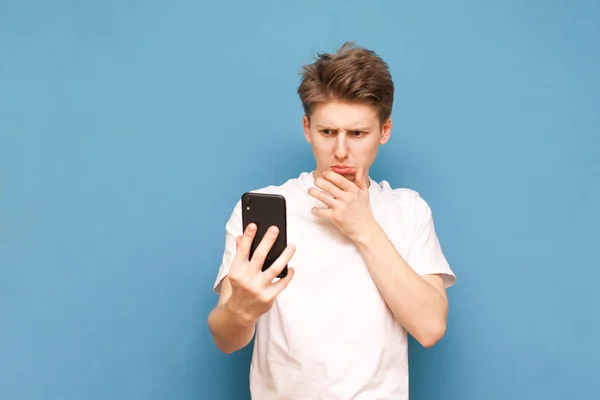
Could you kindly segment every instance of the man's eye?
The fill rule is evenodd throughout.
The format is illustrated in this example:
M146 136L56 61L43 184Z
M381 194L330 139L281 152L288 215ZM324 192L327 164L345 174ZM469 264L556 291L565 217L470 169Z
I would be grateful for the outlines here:
M353 130L352 135L357 136L359 136L363 133L360 131L354 131Z
M325 129L321 132L323 132L323 134L327 135L331 133L331 130L327 129Z

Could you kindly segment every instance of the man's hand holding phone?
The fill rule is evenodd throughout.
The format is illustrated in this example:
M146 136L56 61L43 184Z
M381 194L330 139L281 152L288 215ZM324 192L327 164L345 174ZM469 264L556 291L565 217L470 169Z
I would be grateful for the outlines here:
M278 280L274 281L294 255L295 249L294 245L289 245L271 266L263 272L262 268L267 256L279 233L277 227L271 226L254 252L253 257L249 260L250 249L257 231L257 226L253 223L248 225L243 235L238 237L236 242L237 250L235 258L228 274L232 289L231 295L227 301L227 309L237 318L239 323L245 326L251 326L255 324L259 317L270 310L276 297L287 287L294 274L293 268L289 268L287 276Z

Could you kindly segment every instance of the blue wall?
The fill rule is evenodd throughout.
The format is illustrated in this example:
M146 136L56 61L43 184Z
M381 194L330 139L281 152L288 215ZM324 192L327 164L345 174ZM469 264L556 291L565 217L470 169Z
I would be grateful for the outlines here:
M217 297L211 291L221 256L225 221L243 191L283 181L314 165L301 131L301 109L295 93L300 66L319 50L332 50L348 39L376 49L390 64L397 86L393 138L374 167L373 177L419 190L432 206L444 249L459 278L450 292L451 309L448 336L434 349L424 350L411 341L411 389L414 399L596 399L600 390L600 337L598 235L600 220L600 3L591 1L419 2L290 2L101 1L0 1L0 397L4 400L246 399L250 348L231 356L221 355L212 344L205 320Z

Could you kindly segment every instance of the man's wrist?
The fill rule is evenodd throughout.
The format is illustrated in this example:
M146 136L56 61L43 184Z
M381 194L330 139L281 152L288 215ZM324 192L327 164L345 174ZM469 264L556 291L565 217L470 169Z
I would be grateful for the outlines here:
M368 246L376 236L380 234L382 230L380 226L374 218L369 224L365 224L364 229L357 235L353 239L353 240L357 246L362 247Z
M235 325L242 327L246 327L251 328L256 324L256 319L238 309L237 307L233 307L230 301L224 302L224 310L229 320L233 321Z

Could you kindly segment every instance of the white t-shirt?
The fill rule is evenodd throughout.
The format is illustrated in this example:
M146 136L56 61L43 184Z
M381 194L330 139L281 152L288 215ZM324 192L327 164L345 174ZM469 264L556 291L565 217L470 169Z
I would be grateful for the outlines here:
M287 199L288 242L295 245L297 250L289 265L295 268L295 274L289 285L277 298L271 310L258 320L250 371L250 388L253 400L319 400L361 400L408 399L408 352L406 331L394 318L375 285L356 246L332 225L311 214L311 207L324 205L306 193L314 184L313 174L305 172L279 186L270 186L254 192L281 194ZM447 288L455 283L455 276L443 254L436 234L429 205L415 191L408 189L392 189L386 181L378 183L371 179L369 188L371 207L374 215L401 255L418 274L443 274ZM238 202L226 226L225 250L214 288L218 294L222 280L227 274L235 253L235 237L242 234L241 206Z

